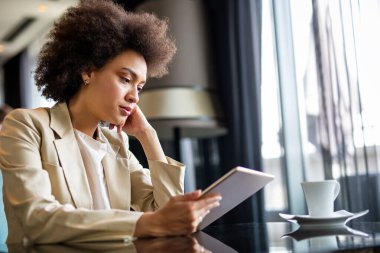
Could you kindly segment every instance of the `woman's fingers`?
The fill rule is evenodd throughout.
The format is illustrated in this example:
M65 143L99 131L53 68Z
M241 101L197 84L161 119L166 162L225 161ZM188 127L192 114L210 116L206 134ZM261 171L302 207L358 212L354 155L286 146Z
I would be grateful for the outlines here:
M198 216L200 215L204 216L206 212L220 205L220 202L222 198L220 195L214 194L212 195L199 198L202 192L198 190L193 192L182 195L180 195L173 197L171 201L175 203L176 202L180 202L178 203L184 202L184 204L188 205L194 214Z
M207 211L200 212L199 216L198 214L197 227L199 226L199 225L203 220L210 212L210 210L205 210Z
M156 211L155 216L156 216L155 221L159 221L158 223L164 228L163 235L181 235L190 234L197 231L199 225L210 210L220 205L221 196L216 194L211 194L200 198L201 194L200 190L192 192L186 194L173 197L171 199L164 207Z
M217 195L213 195L215 196L208 196L197 200L192 202L192 208L193 212L191 216L192 217L192 229L191 231L192 233L197 231L200 223L202 222L205 217L209 214L211 209L218 207L220 204L221 196Z
M118 134L119 132L120 134L122 127L122 126L117 125L113 124L109 124L109 130L111 130L116 126Z
M221 202L222 198L220 195L215 195L217 196L212 196L203 198L198 200L195 202L196 208L197 209L201 210L203 209L205 211L210 210L220 205L220 200Z
M120 134L122 130L124 125L117 125L110 123L109 126L109 130L111 130L116 126L118 134L119 132Z
M199 190L194 191L189 193L187 193L183 195L178 195L173 197L172 200L177 201L193 201L197 200L200 196L201 195L201 191Z
M203 203L195 203L198 205L197 209L198 209L197 213L198 221L198 225L203 221L204 217L208 215L212 209L216 208L216 207L220 206L220 202L221 198L219 197L212 197L214 198L206 199L205 199ZM198 202L200 202L199 200Z
M176 201L196 201L201 204L206 203L214 202L215 200L218 201L219 201L223 198L218 194L210 194L206 196L201 197L202 192L200 191L202 190L197 190L195 191L181 195L174 196L172 199Z

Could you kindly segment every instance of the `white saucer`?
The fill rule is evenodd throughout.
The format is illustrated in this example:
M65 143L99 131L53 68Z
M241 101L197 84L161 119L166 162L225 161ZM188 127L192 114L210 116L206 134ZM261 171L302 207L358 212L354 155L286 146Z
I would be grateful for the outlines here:
M341 210L333 213L333 215L328 217L313 217L309 215L295 215L278 213L282 218L290 222L297 223L301 226L305 227L306 226L310 228L318 228L335 227L344 226L347 222L351 220L362 216L368 213L368 210L363 211L355 213L351 213L345 210Z

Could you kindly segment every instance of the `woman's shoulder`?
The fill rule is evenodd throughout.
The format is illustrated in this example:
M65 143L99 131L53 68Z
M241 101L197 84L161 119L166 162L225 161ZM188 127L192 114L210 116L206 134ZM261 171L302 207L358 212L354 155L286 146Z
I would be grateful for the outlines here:
M3 122L3 128L11 127L22 128L39 128L49 126L50 118L49 112L50 108L37 108L33 109L17 108L8 113Z
M40 107L40 108L31 109L19 108L15 109L8 113L8 114L5 119L5 120L10 119L21 121L25 121L31 119L35 119L40 120L49 119L49 112L50 108L44 108Z

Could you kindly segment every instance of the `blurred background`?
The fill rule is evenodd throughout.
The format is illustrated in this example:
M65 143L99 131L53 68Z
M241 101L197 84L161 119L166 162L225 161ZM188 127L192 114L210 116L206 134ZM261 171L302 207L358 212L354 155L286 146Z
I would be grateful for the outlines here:
M184 162L188 168L186 175L186 190L203 189L232 168L239 165L273 174L276 178L257 194L237 207L217 222L226 223L279 220L278 212L306 214L300 182L309 180L337 179L341 184L341 192L336 203L336 210L343 209L353 212L369 209L370 213L362 219L380 221L380 167L380 119L378 111L380 107L380 35L378 28L380 21L380 0L326 0L171 0L119 1L126 10L153 12L160 16L169 18L171 31L177 42L178 52L167 76L160 80L150 79L141 95L141 105L148 118L157 129L167 154ZM54 101L46 101L34 86L33 72L39 51L52 24L76 0L0 0L0 104L28 108L53 105ZM140 145L131 139L131 150L146 164Z

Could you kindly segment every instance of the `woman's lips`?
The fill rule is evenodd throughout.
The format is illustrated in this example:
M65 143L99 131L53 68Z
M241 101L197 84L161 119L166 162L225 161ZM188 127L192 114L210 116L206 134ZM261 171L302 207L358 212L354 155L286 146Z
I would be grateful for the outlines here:
M131 114L132 110L132 108L128 106L124 107L125 106L120 106L121 112L123 116L129 116Z

